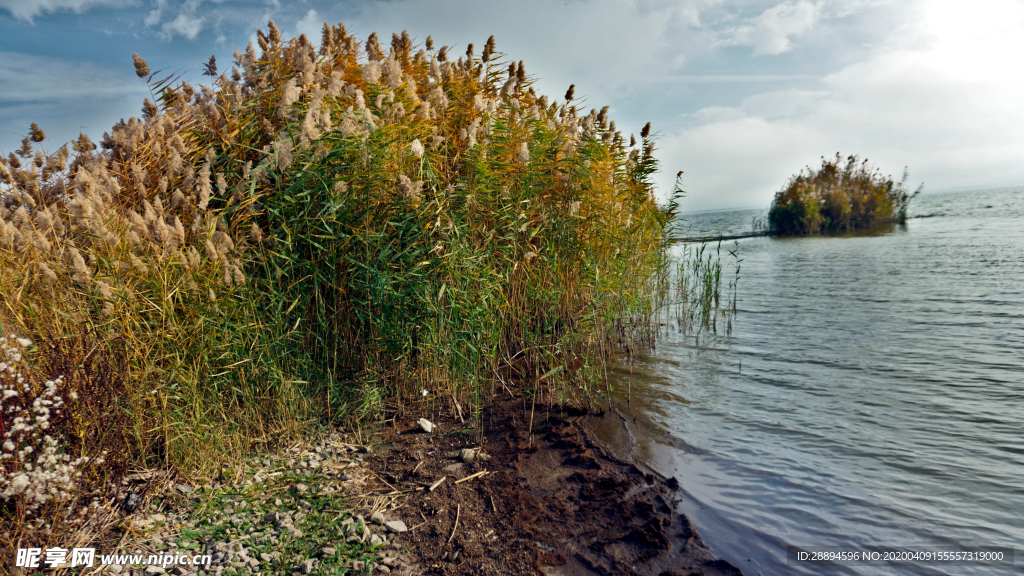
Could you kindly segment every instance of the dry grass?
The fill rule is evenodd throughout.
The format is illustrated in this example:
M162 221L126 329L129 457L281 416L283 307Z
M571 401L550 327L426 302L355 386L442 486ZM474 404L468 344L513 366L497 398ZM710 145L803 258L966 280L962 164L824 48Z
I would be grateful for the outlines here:
M660 206L653 200L654 145L645 126L640 142L622 137L604 109L581 112L569 92L561 103L535 93L523 63L503 58L490 38L480 56L449 57L446 48L418 47L402 32L385 52L374 35L361 44L339 26L326 25L319 49L304 37L284 42L273 22L255 47L238 52L231 73L219 76L210 62L211 86L195 86L151 74L147 63L137 56L136 70L152 89L141 118L118 123L97 147L86 137L51 153L39 127L0 167L0 319L3 331L34 340L33 369L49 378L64 375L62 392L78 394L58 426L69 455L105 449L108 465L87 472L88 486L101 487L133 466L164 466L194 477L208 473L213 463L301 433L310 423L357 422L390 412L451 410L472 421L496 390L517 385L542 402L589 403L600 388L607 363L622 352L637 353L652 344L671 283L666 232L676 205Z

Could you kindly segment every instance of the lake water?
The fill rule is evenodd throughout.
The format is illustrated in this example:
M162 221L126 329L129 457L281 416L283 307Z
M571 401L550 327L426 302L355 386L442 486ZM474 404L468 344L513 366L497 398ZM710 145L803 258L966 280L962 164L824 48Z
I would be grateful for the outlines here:
M737 315L731 336L695 342L692 336L669 334L653 354L614 374L619 408L593 423L595 430L614 447L683 484L681 511L688 513L713 549L748 574L1022 574L1024 563L1024 188L926 195L913 202L909 224L871 235L782 239L754 238L739 241L742 262ZM845 567L808 569L786 565L786 545L809 547L859 545L897 546L954 545L1018 547L1015 568L929 567ZM749 210L686 215L687 236L749 232L752 218L765 212Z

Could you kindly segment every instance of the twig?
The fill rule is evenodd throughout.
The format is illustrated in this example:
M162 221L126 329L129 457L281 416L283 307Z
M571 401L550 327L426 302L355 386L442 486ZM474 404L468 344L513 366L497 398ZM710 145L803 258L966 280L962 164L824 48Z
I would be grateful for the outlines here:
M460 503L457 507L457 514L451 535L448 540L448 544L450 544L456 532L461 510L461 506Z
M490 496L490 501L492 505L492 509L496 514L497 512L493 496Z
M442 483L446 480L447 476L443 477L439 480L429 487L429 491L432 492Z
M456 481L455 480L455 484L459 484L482 476L488 473L486 469Z

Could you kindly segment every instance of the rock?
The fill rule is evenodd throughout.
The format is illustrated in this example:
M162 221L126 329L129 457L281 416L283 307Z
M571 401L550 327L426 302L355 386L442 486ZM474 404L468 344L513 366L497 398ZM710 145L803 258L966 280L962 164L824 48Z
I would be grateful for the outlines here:
M341 522L341 526L344 528L355 523L355 520L352 518L348 518Z
M274 502L274 504L276 507L280 507L283 505L283 501L279 498L276 498Z
M291 487L291 492L299 494L304 494L308 490L308 486L304 484L299 483Z
M294 539L298 539L302 537L303 536L303 532L301 530L293 528L291 532L291 534Z
M123 568L121 565L114 564L107 566L107 570L115 574L118 574L122 572Z
M336 548L328 546L326 546L321 549L320 553L322 557L328 557L336 555Z
M407 527L403 521L399 520L389 521L385 524L388 530L393 533L403 533L408 531Z
M313 572L316 567L317 563L315 559L310 559L300 563L298 566L299 571L303 574L309 574Z
M384 541L381 536L375 534L371 536L370 540L370 544L373 545L380 545L384 543Z
M161 566L150 565L145 568L143 573L150 576L154 575L165 574L166 572Z
M371 521L376 524L381 525L385 524L385 519L382 513L378 511L379 512L374 512L371 516Z
M133 492L129 492L126 496L123 502L123 506L126 512L131 513L135 511L141 503L142 501L141 497L137 493Z
M303 499L298 502L299 507L307 510L311 509L312 505L307 501Z
M352 475L347 473L343 473L339 478L343 481L349 481L353 479Z
M382 564L377 566L376 570L380 573L385 574L391 574L391 569L387 566Z
M249 568L254 569L258 568L260 564L260 561L254 558L249 558L246 563L248 564Z
M271 562L273 561L273 557L271 554L263 552L265 553L259 553L259 560L262 562Z
M365 563L361 561L353 561L352 564L352 569L355 571L361 571L366 568L365 567Z
M434 427L433 423L428 420L424 418L420 418L417 422L418 425L421 430L427 433L431 433Z
M264 517L262 521L264 523L277 523L282 519L282 515L278 512L271 512Z
M360 537L355 535L351 535L346 539L346 543L360 543L361 541Z
M172 573L179 576L183 576L190 571L185 567L180 565L177 565L172 568Z
M459 459L467 463L471 463L476 459L478 450L474 449L464 448L459 451Z
M191 494L194 490L193 488L187 485L181 484L175 484L175 486L178 490L184 494Z

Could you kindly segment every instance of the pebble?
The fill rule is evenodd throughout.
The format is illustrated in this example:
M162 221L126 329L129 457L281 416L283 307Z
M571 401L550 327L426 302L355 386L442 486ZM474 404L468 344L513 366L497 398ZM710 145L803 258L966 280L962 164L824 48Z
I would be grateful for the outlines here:
M477 454L477 450L473 449L465 448L460 450L459 455L460 460L464 462L469 463L473 462L476 458Z
M264 552L259 554L259 560L263 562L271 562L273 559L272 555Z
M165 574L166 572L162 567L153 565L149 565L144 569L144 573L148 575L152 575Z
M191 487L183 484L177 484L175 485L178 490L184 494L190 494L195 490Z
M304 484L300 483L295 485L292 488L292 492L295 493L303 494L308 490L308 486Z
M379 512L374 512L371 516L371 521L376 524L381 525L385 524L385 519L382 513L378 511Z
M324 546L320 551L322 557L327 557L332 556L336 554L336 548L328 546Z
M117 574L122 572L123 568L121 565L114 564L107 567L107 571Z
M406 524L400 520L389 521L385 524L388 530L393 533L403 533L408 531Z
M371 536L370 541L371 545L380 545L384 543L384 541L382 537L376 534L375 534Z
M353 561L352 564L352 569L355 571L362 571L365 567L365 563L361 561Z
M381 573L384 574L391 574L391 569L387 566L382 564L377 566L376 570Z
M434 425L428 420L424 418L420 418L417 422L418 425L421 430L427 433L431 433L433 429Z
M312 559L300 563L298 567L299 571L304 574L310 574L315 569L316 565L316 560Z

